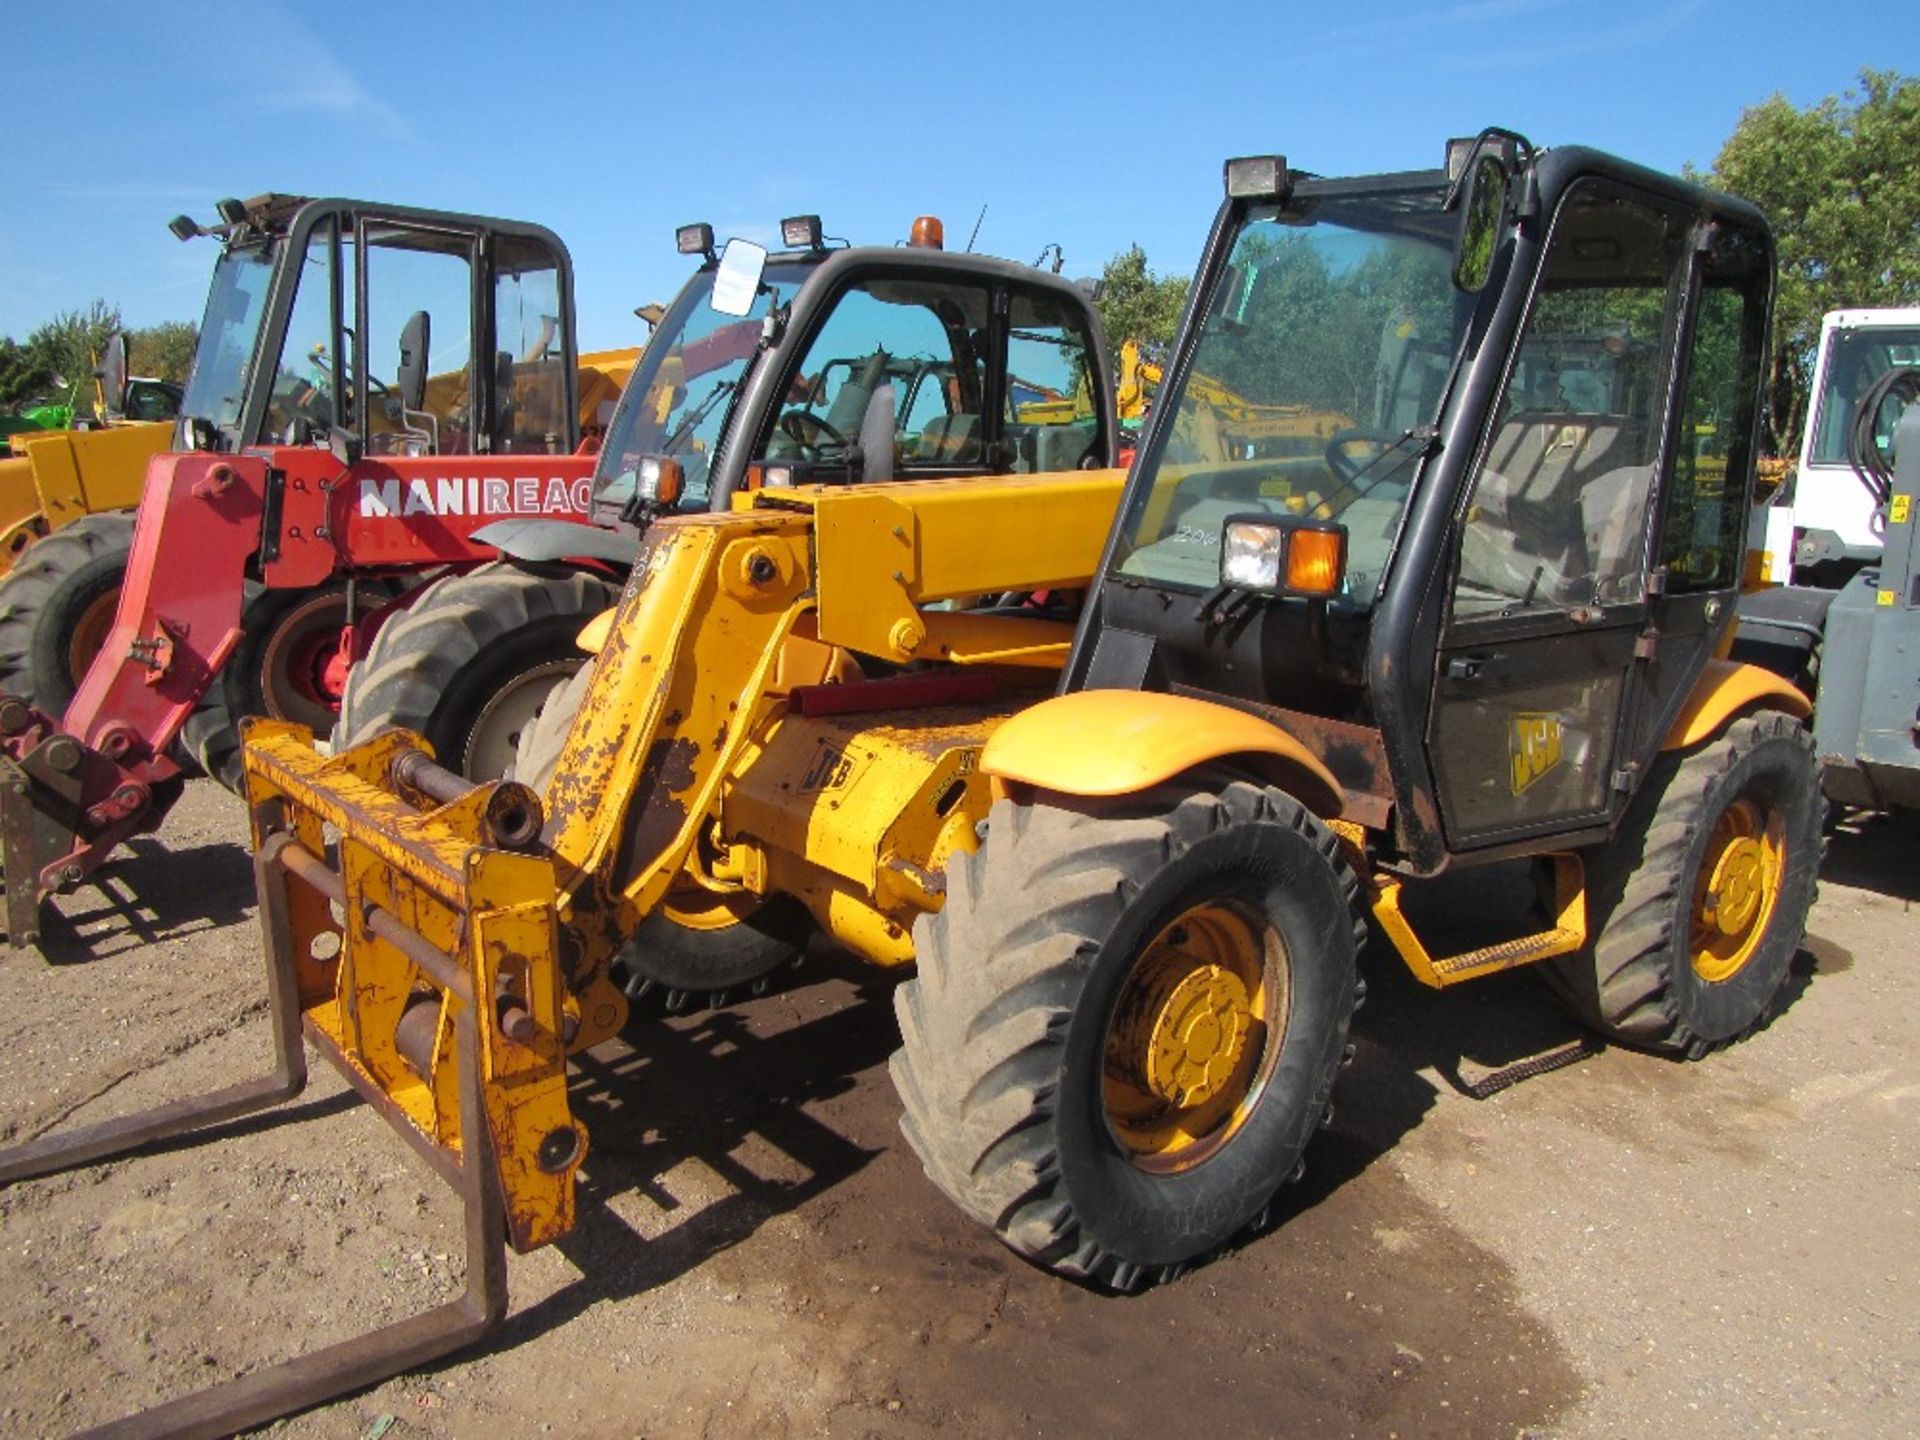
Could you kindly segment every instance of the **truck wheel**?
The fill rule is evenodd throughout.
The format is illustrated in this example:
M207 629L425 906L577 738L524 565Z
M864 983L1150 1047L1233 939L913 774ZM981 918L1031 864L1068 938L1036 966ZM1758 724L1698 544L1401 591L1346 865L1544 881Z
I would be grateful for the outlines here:
M1697 1058L1750 1034L1770 1017L1805 929L1823 851L1824 806L1812 740L1802 723L1776 711L1734 721L1717 739L1686 753L1661 755L1612 843L1589 858L1591 944L1586 951L1546 962L1542 976L1575 1015L1605 1035L1631 1045Z
M56 717L62 716L110 629L131 549L134 516L128 511L105 511L88 515L34 543L0 582L0 687Z
M239 721L260 715L300 723L324 737L334 725L346 674L339 641L348 617L346 585L332 584L309 590L284 591L248 584L241 617L242 638L181 730L182 748L226 788L239 790L241 778ZM363 581L358 588L360 605L382 604L392 591L381 582Z
M554 685L577 671L585 661L574 640L588 620L614 603L619 589L605 578L578 569L494 562L434 581L414 604L385 623L349 676L335 736L336 747L347 748L395 725L422 733L442 765L476 780L495 779L508 772L523 734Z
M719 1007L738 990L755 987L778 969L800 959L810 925L803 908L786 900L762 902L749 894L722 895L689 883L672 889L660 908L641 922L628 944L614 958L609 973L633 1001L650 1001L676 1013L698 1004ZM535 718L522 730L510 775L544 793L586 691L591 671L583 665L573 676L551 687Z
M1173 1275L1260 1221L1325 1116L1358 995L1356 955L1363 936L1355 882L1327 829L1285 792L1237 780L1213 792L1172 784L1119 800L999 801L990 812L983 847L948 864L945 908L915 925L919 972L895 996L903 1043L890 1062L906 1136L935 1185L1020 1254L1051 1269L1120 1290Z

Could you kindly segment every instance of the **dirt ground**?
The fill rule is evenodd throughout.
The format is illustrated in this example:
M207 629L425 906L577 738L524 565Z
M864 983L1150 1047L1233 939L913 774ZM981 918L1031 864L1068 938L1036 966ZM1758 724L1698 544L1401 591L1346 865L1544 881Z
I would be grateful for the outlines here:
M1462 1084L1580 1037L1524 973L1433 995L1376 948L1355 1061L1336 1093L1337 1113L1269 1232L1172 1285L1128 1300L1093 1295L1021 1264L941 1199L900 1140L884 1061L894 1041L888 988L828 961L740 1009L653 1026L581 1065L575 1101L592 1134L578 1231L559 1247L509 1261L514 1313L486 1348L273 1427L269 1433L346 1440L471 1436L1161 1436L1167 1433L1584 1440L1631 1435L1905 1437L1920 1432L1920 1331L1910 1312L1920 1264L1920 970L1913 962L1920 845L1911 829L1873 821L1837 834L1787 1011L1747 1044L1694 1066L1611 1048L1475 1101ZM0 1191L0 1434L61 1434L426 1307L461 1288L461 1239L454 1197L322 1066L308 1095L274 1119L232 1125L220 1139ZM160 836L65 906L46 961L31 952L0 957L0 1133L12 1141L244 1078L267 1064L263 990L238 802L200 781ZM1440 925L1492 907L1483 877L1434 898Z

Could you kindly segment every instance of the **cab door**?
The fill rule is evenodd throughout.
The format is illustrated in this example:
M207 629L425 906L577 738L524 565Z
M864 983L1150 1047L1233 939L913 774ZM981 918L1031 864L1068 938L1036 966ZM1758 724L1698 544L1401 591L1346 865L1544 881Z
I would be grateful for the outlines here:
M1691 248L1686 219L1617 184L1590 178L1571 188L1557 210L1527 322L1482 444L1459 523L1449 608L1441 639L1428 745L1448 847L1458 851L1607 822L1633 779L1623 768L1636 702L1636 667L1645 651L1649 617L1648 544L1673 407L1675 338L1684 312Z

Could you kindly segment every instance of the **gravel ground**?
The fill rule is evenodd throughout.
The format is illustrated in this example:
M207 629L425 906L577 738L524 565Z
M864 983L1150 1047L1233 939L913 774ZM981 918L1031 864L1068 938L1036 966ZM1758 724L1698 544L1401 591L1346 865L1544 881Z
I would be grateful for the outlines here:
M1433 995L1376 948L1355 1061L1336 1095L1338 1113L1271 1231L1175 1284L1130 1300L1099 1297L1023 1266L944 1202L899 1140L884 1060L893 1043L889 989L851 966L814 965L791 988L734 1010L641 1029L581 1064L575 1101L593 1136L578 1231L563 1244L510 1262L513 1317L481 1350L271 1428L276 1435L372 1440L488 1435L1160 1436L1173 1424L1225 1434L1593 1438L1627 1435L1905 1437L1920 1431L1920 1340L1905 1308L1920 1275L1920 976L1911 961L1920 848L1912 829L1874 821L1836 835L1788 1009L1761 1035L1695 1066L1609 1048L1476 1101L1462 1087L1512 1062L1566 1048L1580 1036L1524 973ZM0 1190L0 1434L60 1434L399 1316L458 1293L463 1273L457 1205L405 1146L322 1067L306 1097L276 1118L233 1125L219 1140ZM10 1002L0 1017L0 1137L15 1140L229 1082L266 1066L265 1012L239 803L198 781L160 834L63 907L48 953L0 956ZM1437 930L1492 908L1482 876L1428 901Z

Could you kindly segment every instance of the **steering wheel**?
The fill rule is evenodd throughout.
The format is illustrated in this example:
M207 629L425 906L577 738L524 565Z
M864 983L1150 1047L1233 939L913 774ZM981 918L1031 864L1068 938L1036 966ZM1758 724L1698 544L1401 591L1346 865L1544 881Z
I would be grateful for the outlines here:
M1403 437L1375 427L1359 427L1340 430L1328 441L1325 452L1326 464L1342 487L1352 488L1358 485L1367 466L1377 461L1385 449L1398 443ZM1364 462L1356 463L1346 447L1360 443L1370 444L1380 448Z
M780 429L798 444L818 449L822 440L845 449L849 448L847 438L833 426L810 411L797 409L784 412L778 423Z

